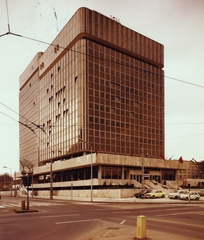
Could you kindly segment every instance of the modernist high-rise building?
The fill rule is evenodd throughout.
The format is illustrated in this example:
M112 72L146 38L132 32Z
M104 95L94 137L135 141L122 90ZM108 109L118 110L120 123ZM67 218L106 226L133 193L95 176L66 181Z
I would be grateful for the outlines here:
M90 186L90 178L95 179L94 185L95 189L104 184L104 179L119 180L121 185L129 180L134 179L141 183L141 164L145 165L145 175L162 182L165 178L175 179L175 169L163 166L160 157L164 152L164 49L163 45L124 26L114 18L108 17L86 8L80 8L73 16L44 53L38 53L25 70L20 79L20 133L20 161L27 160L34 164L34 183L38 191L42 185L44 190L49 189L50 165L52 165L53 180L57 190L65 187L69 190L70 181L75 181L75 186Z

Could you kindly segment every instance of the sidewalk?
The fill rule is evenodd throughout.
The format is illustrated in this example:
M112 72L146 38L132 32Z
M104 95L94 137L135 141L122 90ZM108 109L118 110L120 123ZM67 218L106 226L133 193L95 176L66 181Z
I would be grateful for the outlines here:
M152 204L164 204L162 203L171 204L186 204L184 203L195 204L204 203L204 197L201 197L199 201L193 200L189 201L177 199L170 199L166 196L165 198L145 199L137 198L131 197L133 198L94 198L93 196L93 203L133 203ZM82 197L74 197L70 198L70 197L57 196L53 196L53 199L51 199L47 196L36 196L32 198L31 196L28 198L33 199L45 199L53 201L54 200L70 201L85 202L91 202L91 200L88 196L88 198Z
M147 204L204 204L204 197L201 197L199 201L193 200L189 201L177 199L170 199L166 196L165 198L145 199L137 198L131 197L133 198L94 198L93 196L92 202L91 201L90 197L74 197L70 198L70 197L57 196L53 196L53 200L52 198L51 200L49 196L29 196L29 201L35 200L39 200L41 199L49 201L64 201L79 202L94 203L128 203ZM2 198L11 198L15 199L20 198L18 199L26 200L27 198L27 196L25 195L21 195L16 197L6 196L2 196Z

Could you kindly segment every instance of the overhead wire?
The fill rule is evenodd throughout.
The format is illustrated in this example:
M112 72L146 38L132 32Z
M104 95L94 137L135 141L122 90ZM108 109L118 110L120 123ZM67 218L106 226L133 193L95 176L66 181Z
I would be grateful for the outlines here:
M28 119L21 115L17 112L12 109L3 103L1 101L0 104L7 108L16 114L28 121L30 121Z
M50 43L37 39L21 35L21 34L14 33L10 31L9 15L8 6L7 0L6 1L6 8L7 14L8 28L8 32L4 34L0 35L0 37L10 34L15 36L20 37L33 41L51 46L58 47L64 50L69 50L73 52L81 54L90 56L96 58L100 59L101 60L108 61L114 63L118 65L120 65L131 68L135 68L128 65L122 64L118 62L107 59L92 55L82 52L74 50L70 48L64 47L57 44ZM204 88L204 86L190 82L189 82L175 78L163 75L161 75L165 78L168 78L172 80L180 82L191 85L202 88ZM140 70L151 73L155 74L155 72L153 72L139 68L139 70ZM156 73L157 74L159 75L160 74Z
M45 144L46 144L45 141L45 139L41 139L39 135L37 134L33 128L24 123L20 121L15 119L7 114L1 111L0 112L0 113L13 120L16 122L17 122L27 128L35 134L39 139L39 140Z
M183 123L180 122L176 123L164 123L167 124L183 124L181 125L190 124L196 124L194 125L199 124L197 125L201 124L204 124L204 122L202 123L203 122L195 123L197 122L187 123L189 122Z
M9 34L19 37L20 37L33 41L44 44L55 47L61 48L61 49L73 52L84 55L96 58L100 60L107 61L114 64L119 65L133 69L141 70L141 71L150 73L154 74L161 75L161 74L148 70L145 70L141 68L136 67L136 68L132 66L124 64L108 59L93 55L78 51L75 50L70 48L61 46L57 44L49 43L44 41L29 37L14 33L10 32L6 33ZM161 76L165 78L166 78L183 83L191 85L197 87L204 88L204 86L190 82L182 80L177 78L171 77L164 75ZM5 35L5 34L1 35L0 36L1 37Z
M30 122L30 124L34 124L33 125L41 130L46 134L46 133L42 126L33 122L34 121L31 121L27 118L23 116L19 113L18 113L3 103L1 101L0 104L7 108L11 111L18 115L22 118L23 118L28 122ZM26 124L25 124L21 122L20 122L22 125L27 126L27 127L33 129L31 127Z
M22 125L26 127L34 133L40 140L41 141L45 144L44 139L40 139L40 135L39 137L35 132L34 129L33 129L29 126L28 125L21 122L2 112L0 110L0 113L17 122ZM166 140L179 138L190 137L199 136L203 136L204 134L193 134L195 135L190 135L182 136L172 137L166 138ZM26 118L13 110L4 104L2 104L0 101L0 105L1 104L3 105L15 113L32 123L33 125L37 127L39 125L37 125ZM200 123L164 123L167 124L176 124L174 125L181 124L204 124L204 121L203 123L199 122ZM40 128L43 132L47 135L45 131L45 130Z
M14 33L10 31L10 26L9 17L8 4L7 0L6 1L6 6L8 26L8 32L4 34L0 35L0 37L2 37L9 34L17 37L21 37L29 40L44 44L51 46L58 47L64 50L68 50L73 52L85 55L85 54L92 57L97 58L104 61L108 61L113 63L119 65L131 68L135 68L135 67L128 65L123 64L115 61L104 58L103 58L85 53L71 49L66 47L60 46L57 44L49 43L44 41L29 37ZM167 78L176 81L191 85L197 87L204 88L204 86L190 82L175 78L163 75L161 75L165 78ZM21 117L25 119L35 126L40 129L46 134L45 130L39 125L34 123L18 113L13 110L7 106L5 104L1 103L3 105L20 116ZM137 70L142 70L142 71L155 74L160 75L159 73L148 71L141 68L137 68ZM164 123L167 124L204 124L204 123ZM25 124L18 121L21 124L27 127L32 131L32 128ZM0 112L8 117L10 117L2 112ZM12 119L14 120L13 117Z
M0 111L0 113L15 121L17 122L19 121L6 114Z
M7 0L5 0L6 2L7 22L8 20L7 26L8 24L8 32L4 34L0 35L0 37L10 34L15 36L20 37L33 41L51 46L62 48L62 49L67 50L74 51L72 52L83 54L85 55L87 53L80 52L66 47L60 46L57 44L49 43L44 41L29 37L14 33L10 31L9 13L8 4ZM204 88L204 86L190 82L186 81L171 77L163 75L161 75L165 78L168 78L172 80L180 82L194 86L202 88ZM129 65L125 65L120 63L103 58L88 54L88 55L93 57L96 58L106 61L113 62L113 63L123 65L123 66L132 68L134 68ZM149 72L155 74L155 72L153 72L141 69L144 71ZM157 72L156 74L158 74Z
M192 85L196 87L204 88L204 86L190 82L189 82L175 78L166 76L163 77L168 78L175 81L181 82L187 84Z
M93 55L78 51L75 50L67 47L60 46L59 44L49 43L44 41L29 37L18 34L12 33L10 34L27 39L33 41L55 47L61 48L61 49L77 53L88 56L96 58L100 60L107 61L114 64L119 65L130 68L135 69L135 67L133 66L128 65L124 64L111 60L97 56ZM204 88L204 86L190 82L186 81L176 78L163 75L161 75L165 78L167 78L176 81L191 85L195 86L196 87ZM161 74L157 73L147 70L145 70L141 68L137 68L137 70L141 70L145 72L156 74L160 75Z
M199 136L203 136L204 134L204 133L202 134L196 134L183 136L171 137L166 138L166 140L180 138L192 137Z
M33 129L31 127L26 124L22 123L22 122L17 120L6 114L0 111L0 113L15 121L24 126L34 133L36 135L37 135Z
M10 32L10 34L15 36L20 37L33 41L44 44L55 47L58 47L64 50L70 51L73 52L84 55L96 58L100 60L106 61L112 63L133 69L139 70L141 71L150 73L160 75L159 73L148 70L145 70L141 68L137 67L135 68L134 66L123 64L119 62L118 62L108 59L97 56L82 52L78 51L75 50L70 48L61 46L57 44L50 43L40 40L25 36L18 34L17 34ZM191 85L197 87L204 88L204 86L190 82L182 80L177 78L171 77L164 75L161 76L165 78L166 78L183 83Z

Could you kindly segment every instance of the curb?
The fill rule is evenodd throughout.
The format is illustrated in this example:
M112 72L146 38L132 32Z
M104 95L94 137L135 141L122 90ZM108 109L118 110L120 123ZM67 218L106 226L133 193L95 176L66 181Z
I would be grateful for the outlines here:
M19 213L27 213L36 212L40 212L36 209L23 210L21 209L13 209L14 212Z

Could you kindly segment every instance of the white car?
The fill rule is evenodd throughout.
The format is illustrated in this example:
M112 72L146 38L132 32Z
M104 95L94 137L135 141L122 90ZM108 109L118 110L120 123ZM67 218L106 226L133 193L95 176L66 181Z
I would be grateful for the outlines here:
M189 193L185 193L180 195L180 199L185 200L189 200L190 197L190 200L199 200L200 199L200 195L196 192L187 192Z
M185 194L189 192L186 190L178 190L174 192L173 192L168 195L168 198L173 199L179 199L181 194Z

